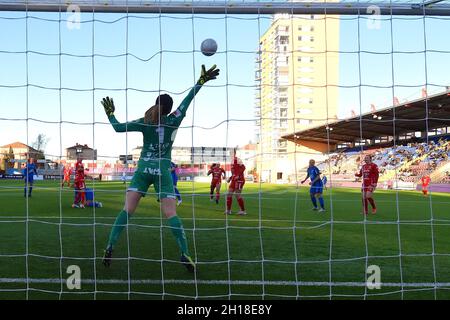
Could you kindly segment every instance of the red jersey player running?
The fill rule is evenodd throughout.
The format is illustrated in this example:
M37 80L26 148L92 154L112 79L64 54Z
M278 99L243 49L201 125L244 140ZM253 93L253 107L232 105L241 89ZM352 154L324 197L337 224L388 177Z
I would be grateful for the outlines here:
M64 187L65 183L67 182L68 187L70 188L70 177L72 173L72 171L69 165L65 165L63 168L63 179L61 187Z
M362 186L362 199L364 211L364 214L368 215L368 201L372 207L372 214L376 214L376 206L373 197L373 193L376 189L379 176L379 172L378 167L375 163L372 163L372 159L370 155L366 155L364 159L365 164L361 168L359 173L356 173L355 176L359 177L363 177Z
M234 152L233 157L233 162L231 168L231 176L228 180L229 184L229 187L227 195L227 204L226 202L227 208L224 214L231 214L232 199L233 193L236 198L239 205L240 209L237 214L240 215L246 215L243 197L242 199L241 194L245 181L244 172L246 168L242 163L236 156Z
M85 191L86 187L85 182L85 171L84 166L82 163L82 159L80 158L79 157L75 165L75 172L74 187L76 191L76 194L74 202L72 206L74 208L84 208L85 204Z
M221 181L226 178L226 174L224 170L224 169L221 168L219 163L213 163L210 169L207 174L208 176L212 173L212 179L210 187L210 201L213 201L213 193L215 189L216 194L215 201L217 205L219 203L220 195Z
M422 192L424 196L427 196L428 194L428 187L431 181L430 177L427 175L426 175L421 178L422 186Z

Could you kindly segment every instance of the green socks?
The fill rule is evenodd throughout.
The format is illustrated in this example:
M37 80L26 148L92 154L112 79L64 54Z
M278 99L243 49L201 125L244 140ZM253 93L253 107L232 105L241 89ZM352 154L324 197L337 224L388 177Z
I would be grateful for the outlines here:
M189 256L189 254L187 242L186 237L180 218L176 215L168 219L172 232L176 239L177 243L180 248L181 252L186 255Z
M176 241L182 253L189 256L189 254L186 236L180 219L177 215L176 215L168 219L169 224L171 228L172 232L176 239ZM107 248L112 249L118 241L120 235L127 224L129 219L128 215L126 211L122 210L117 217L112 227L110 234Z
M128 222L128 215L126 211L122 210L117 217L111 231L109 238L108 244L108 248L111 249L115 246L121 233L127 224Z

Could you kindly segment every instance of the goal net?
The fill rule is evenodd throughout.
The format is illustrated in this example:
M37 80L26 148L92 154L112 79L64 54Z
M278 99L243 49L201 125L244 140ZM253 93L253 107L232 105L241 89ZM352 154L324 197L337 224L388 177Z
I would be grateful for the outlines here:
M397 0L393 1L124 1L0 1L0 78L0 299L339 299L448 299L450 251L449 197L450 187L450 46L444 31L449 29L450 1ZM202 75L202 66L220 68L220 75L202 86L187 109L186 116L165 146L163 132L158 149L173 143L170 160L175 163L180 195L176 208L195 269L189 273L180 260L180 241L167 217L165 193L151 185L126 223L114 248L110 267L104 267L104 251L130 189L136 194L136 174L149 146L142 134L134 130L132 121L142 118L160 94L169 94L173 100L173 118L180 115L178 108ZM361 189L368 177L357 177L367 155L378 168L379 178L370 182L371 189ZM100 101L106 97L114 98L116 120L125 124L123 134L115 131ZM80 200L74 183L78 158L84 164L86 200ZM211 165L218 164L226 173L219 193L211 190ZM201 53L200 44L207 38L216 40L218 51L209 57ZM235 155L246 168L242 176L236 176ZM164 174L152 171L158 178L153 185L161 185ZM158 170L165 167L168 159L160 158ZM245 181L241 194L235 190Z

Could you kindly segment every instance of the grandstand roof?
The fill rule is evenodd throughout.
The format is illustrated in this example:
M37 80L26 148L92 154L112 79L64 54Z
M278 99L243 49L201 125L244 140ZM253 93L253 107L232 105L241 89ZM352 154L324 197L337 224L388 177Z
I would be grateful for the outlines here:
M450 88L444 93L440 93L394 106L331 123L327 125L323 125L289 134L282 137L283 138L299 144L315 142L335 145L341 143L355 142L360 139L370 139L382 136L391 136L401 134L418 131L424 131L442 127L450 126Z

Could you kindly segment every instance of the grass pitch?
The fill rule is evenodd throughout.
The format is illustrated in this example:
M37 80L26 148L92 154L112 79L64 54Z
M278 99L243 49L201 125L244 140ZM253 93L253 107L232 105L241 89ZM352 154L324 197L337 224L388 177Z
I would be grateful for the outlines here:
M311 211L308 188L297 189L293 186L246 184L243 195L246 203L247 216L224 216L224 189L219 205L209 201L209 185L202 183L180 182L179 187L184 202L176 210L183 220L192 255L198 266L196 274L189 274L179 262L179 251L166 221L162 216L155 195L144 197L127 231L123 232L114 253L115 260L109 269L104 268L101 261L111 225L124 203L125 185L120 182L97 182L88 186L96 189L96 200L103 202L103 208L72 209L73 189L60 189L56 181L36 181L32 199L23 198L23 181L0 181L0 299L179 299L192 298L215 299L347 299L450 299L450 194L434 194L426 198L416 191L375 191L378 213L365 218L361 215L360 190L339 188L325 191L326 214ZM364 285L368 265L378 265L381 271L381 289L370 290ZM70 264L80 266L82 281L80 290L69 290L66 284ZM234 198L233 212L237 212L237 204Z

